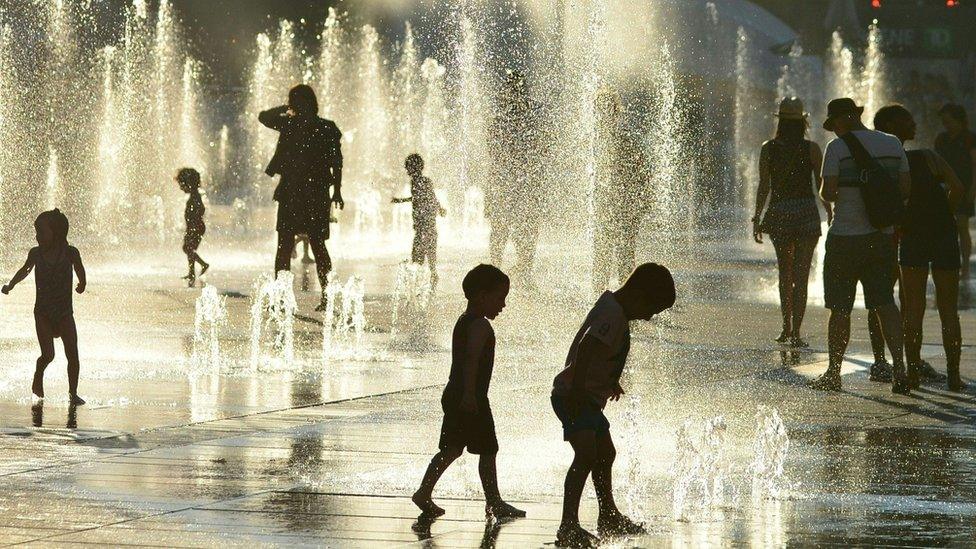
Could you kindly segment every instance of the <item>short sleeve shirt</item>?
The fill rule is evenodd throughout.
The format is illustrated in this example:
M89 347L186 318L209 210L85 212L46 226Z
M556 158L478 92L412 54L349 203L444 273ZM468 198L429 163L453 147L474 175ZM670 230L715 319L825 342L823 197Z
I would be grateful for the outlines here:
M869 221L859 185L861 171L858 167L845 142L838 137L828 142L824 155L822 174L824 178L839 177L838 195L834 205L834 218L829 230L829 234L838 235L860 235L873 233L878 231ZM891 176L897 180L899 173L910 173L909 164L901 142L895 136L874 130L863 129L852 132L873 158L887 170ZM894 229L890 228L884 232L890 232Z
M553 394L566 395L572 390L575 372L575 365L580 345L585 336L591 336L603 343L611 350L610 358L602 363L591 364L586 372L587 378L583 385L587 397L595 404L602 408L612 393L621 376L630 348L630 333L629 324L622 307L617 301L612 292L607 291L603 293L589 313L575 337L568 354L565 368L554 378Z

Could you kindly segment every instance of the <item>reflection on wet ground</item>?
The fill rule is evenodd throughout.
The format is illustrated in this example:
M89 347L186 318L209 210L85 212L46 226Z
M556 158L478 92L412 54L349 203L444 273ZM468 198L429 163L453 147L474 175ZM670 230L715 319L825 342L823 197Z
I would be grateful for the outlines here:
M194 301L199 293L157 273L168 273L164 262L137 276L121 277L95 262L89 294L77 301L82 347L82 392L90 405L68 407L63 358L47 369L48 399L34 403L26 393L37 345L25 327L30 318L30 288L1 304L0 351L6 360L0 376L0 541L69 544L364 546L415 544L431 547L540 546L553 540L558 518L563 476L572 456L546 398L568 342L586 308L586 296L515 290L497 323L498 355L491 395L502 448L498 461L502 493L529 511L528 518L504 523L486 521L475 459L465 455L445 476L434 497L449 513L436 521L420 521L409 499L435 446L440 422L439 395L447 373L449 329L463 302L457 291L464 263L445 253L440 293L431 317L433 348L392 354L388 348L394 258L339 265L340 280L356 273L365 277L368 360L326 362L320 353L321 321L311 310L315 290L298 293L297 360L278 369L253 370L248 360L250 294L258 269L215 270L209 281L228 297L229 319L219 338L223 361L217 369L202 369L192 362ZM635 329L624 400L607 407L618 451L615 473L619 504L648 523L649 534L621 545L971 545L976 532L976 437L973 393L953 394L934 384L904 398L866 379L870 358L864 313L856 312L843 392L824 394L805 389L805 381L825 368L824 313L814 297L804 331L812 349L791 350L772 343L779 324L772 258L757 250L733 251L738 260L720 260L729 250L704 246L705 259L675 263L681 301L672 313ZM672 501L680 428L693 432L720 415L726 425L719 468L709 473L722 480L724 497L694 521L676 521ZM759 405L774 407L784 420L790 443L784 466L785 496L775 500L752 498ZM925 358L944 369L935 313L927 317ZM964 378L976 377L976 355L968 344L963 353ZM583 522L594 527L596 504L589 491L583 504ZM963 312L963 334L975 333L976 313Z

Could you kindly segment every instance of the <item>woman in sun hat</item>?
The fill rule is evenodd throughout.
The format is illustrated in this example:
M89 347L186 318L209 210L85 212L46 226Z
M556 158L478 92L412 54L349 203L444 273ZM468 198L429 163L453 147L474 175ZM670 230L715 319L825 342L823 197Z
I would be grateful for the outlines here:
M821 233L821 220L817 204L817 190L820 184L819 168L822 160L821 149L817 144L806 139L808 117L801 100L795 97L787 97L780 102L777 116L778 122L774 138L763 143L760 154L760 178L755 204L755 214L752 219L754 240L758 243L763 243L762 233L768 234L774 246L777 258L782 319L782 331L775 341L797 347L807 347L800 335L800 327L806 310L808 277L813 255ZM832 213L829 204L823 203L829 224Z

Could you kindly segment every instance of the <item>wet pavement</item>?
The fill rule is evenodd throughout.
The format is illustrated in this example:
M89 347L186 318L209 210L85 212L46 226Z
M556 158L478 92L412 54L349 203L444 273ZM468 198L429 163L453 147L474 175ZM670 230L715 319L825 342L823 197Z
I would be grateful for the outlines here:
M502 494L528 511L528 518L500 524L485 521L475 459L465 455L446 473L434 496L448 514L431 524L420 523L409 498L436 446L440 420L439 396L449 368L449 330L464 304L458 287L466 263L455 249L443 251L440 286L430 313L428 346L393 350L390 337L395 270L407 247L389 246L367 258L336 254L339 281L355 274L365 278L367 331L358 361L322 357L320 315L313 313L314 292L300 292L303 274L296 262L299 309L295 324L295 360L250 365L252 287L270 257L270 238L240 252L215 237L204 256L216 266L206 280L227 297L228 321L221 327L219 368L193 359L194 303L201 290L181 287L179 247L163 254L133 253L125 260L90 254L89 292L75 299L82 354L81 393L90 404L69 409L62 352L47 371L45 403L31 402L28 384L37 352L30 313L34 289L30 280L0 301L0 543L38 546L74 544L196 546L539 546L554 541L564 473L572 455L547 402L551 382L588 304L575 273L583 260L567 261L564 248L547 248L540 259L539 290L516 289L496 323L497 357L491 396L501 447L498 462ZM824 395L805 388L804 381L825 369L825 317L815 279L805 327L812 349L794 353L773 344L779 322L771 247L716 240L698 245L695 257L671 255L679 289L679 304L671 313L634 329L634 346L624 384L628 394L607 409L618 452L614 482L620 507L648 523L647 536L617 542L617 546L788 545L839 545L972 546L976 541L976 405L973 390L957 395L932 384L906 398L866 379L870 358L864 311L856 311L843 391ZM767 418L771 408L782 418L790 444L776 495L754 487L762 434L756 418ZM944 369L936 312L927 312L924 355L938 369ZM674 499L680 478L698 487L710 478L721 490ZM963 378L976 380L976 341L964 341ZM595 528L596 503L590 487L582 504L584 524ZM689 452L688 441L704 441L706 424L720 415L721 431ZM976 335L976 311L962 311L964 339ZM16 269L15 258L4 257L0 266L6 274Z

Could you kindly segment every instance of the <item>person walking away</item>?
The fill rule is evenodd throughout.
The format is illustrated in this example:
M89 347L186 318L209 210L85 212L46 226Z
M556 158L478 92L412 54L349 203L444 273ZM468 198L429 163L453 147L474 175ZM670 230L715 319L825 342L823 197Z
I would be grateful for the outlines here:
M755 215L752 219L754 240L761 245L764 232L772 241L777 259L782 326L782 331L775 341L799 348L808 346L799 333L806 310L810 267L821 232L821 223L814 186L819 189L821 183L819 171L822 161L821 149L817 144L806 139L808 116L800 99L790 96L781 100L777 114L778 122L775 137L763 143L760 153L760 179L757 191ZM828 202L820 200L825 210L828 224L832 221L832 209Z
M932 150L921 149L906 151L911 171L911 190L901 231L899 258L901 269L902 309L904 315L905 345L909 384L916 388L921 380L940 380L941 376L920 357L924 316L926 305L926 291L930 268L935 287L937 308L942 326L943 347L946 356L948 389L958 392L965 388L960 376L961 330L957 306L961 263L958 238L953 215L959 200L963 198L965 189L948 163ZM897 136L903 144L915 138L916 125L912 114L902 105L888 105L879 110L874 117L875 129Z
M87 282L85 269L78 249L68 244L67 239L69 224L67 217L58 208L39 214L34 223L38 245L29 251L25 263L8 283L0 289L5 296L34 270L35 276L36 295L34 310L35 327L41 353L36 363L31 392L39 399L44 399L43 377L46 368L54 359L54 339L61 337L68 365L69 405L73 407L86 403L77 393L80 370L77 331L73 314L72 291L72 269L78 280L75 291L80 294L85 292Z
M911 184L908 161L901 143L893 136L866 128L860 120L864 109L848 97L829 101L824 128L838 136L827 144L823 163L821 197L834 205L834 218L828 232L823 270L825 303L830 312L828 327L829 366L826 372L810 384L812 388L823 390L839 390L841 386L841 367L850 337L850 320L858 281L863 286L866 307L879 315L883 334L893 358L892 391L901 394L910 394L904 362L902 318L894 299L893 265L896 252L892 238L893 226L900 211L903 197L907 197Z
M321 299L316 311L324 311L326 306L326 288L332 264L326 245L329 236L331 204L343 209L344 203L341 192L342 174L341 133L335 122L318 117L318 102L312 87L302 84L294 87L289 91L288 104L263 111L259 115L259 121L267 127L280 133L274 155L265 172L270 176L281 175L273 197L278 203L276 226L278 240L275 261L275 272L290 271L291 256L296 242L296 235L307 234L316 262L316 268L321 290Z
M446 211L439 202L430 179L423 175L424 161L420 154L414 153L407 156L405 163L405 169L411 180L411 196L402 198L393 198L391 203L411 202L414 233L411 258L413 263L422 264L426 261L430 272L432 287L436 287L438 279L436 264L438 236L436 222L436 215L445 216Z
M184 216L186 224L182 250L187 257L189 268L188 274L183 278L188 281L188 287L194 287L197 276L195 270L196 264L201 265L200 276L206 273L210 266L201 258L197 252L207 228L204 219L205 209L200 192L201 177L199 172L192 168L181 168L176 176L176 180L181 190L188 195Z
M969 277L972 252L972 238L970 232L970 220L976 213L976 153L976 135L969 128L967 111L959 104L945 104L939 112L945 131L938 135L935 142L935 150L951 167L964 188L964 193L959 202L955 214L956 224L960 247L961 269L961 278Z

